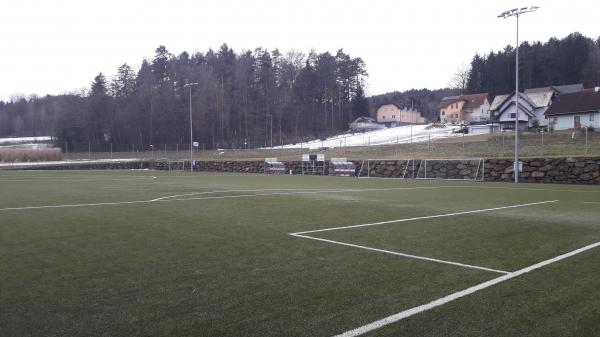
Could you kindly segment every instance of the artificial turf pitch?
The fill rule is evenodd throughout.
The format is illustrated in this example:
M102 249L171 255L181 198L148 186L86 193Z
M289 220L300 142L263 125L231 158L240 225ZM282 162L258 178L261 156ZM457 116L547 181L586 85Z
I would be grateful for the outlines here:
M584 186L369 179L139 171L68 171L64 172L0 171L0 336L334 336L433 301L600 241L600 188ZM497 284L366 332L363 336L600 336L600 246L552 263ZM373 225L315 232L321 229L359 225ZM408 221L386 221L416 218Z

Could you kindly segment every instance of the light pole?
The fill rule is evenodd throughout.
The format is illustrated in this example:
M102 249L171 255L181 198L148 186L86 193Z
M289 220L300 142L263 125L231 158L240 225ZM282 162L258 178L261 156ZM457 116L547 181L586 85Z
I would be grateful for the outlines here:
M519 118L519 19L520 15L531 12L535 12L540 7L536 6L528 7L515 8L511 10L506 11L497 16L499 18L503 18L505 19L513 16L516 17L517 22L516 37L516 63L515 74L516 72L515 91L516 102L515 106L516 108L515 119L515 139L514 162L514 182L517 183L519 182L519 175L520 171L519 162L519 134L518 130Z
M270 114L268 115L270 126L270 147L272 150L273 146L273 137L272 118L272 114Z
M189 103L190 111L189 115L190 129L190 172L193 172L193 132L192 111L192 86L198 85L200 83L189 83L184 85L184 87L189 87Z

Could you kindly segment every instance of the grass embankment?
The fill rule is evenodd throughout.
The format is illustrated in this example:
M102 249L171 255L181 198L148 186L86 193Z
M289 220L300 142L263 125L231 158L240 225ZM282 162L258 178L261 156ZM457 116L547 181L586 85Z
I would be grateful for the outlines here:
M41 148L37 149L33 148L0 148L0 162L29 162L52 161L59 161L64 158L63 154L60 148Z
M454 158L477 157L493 158L512 157L514 153L514 136L509 133L496 133L497 134L459 136L428 142L392 145L344 147L317 150L301 149L272 149L222 150L198 151L194 152L194 160L263 160L267 157L275 157L281 160L300 160L303 153L325 153L326 158L337 157L346 157L353 160L378 159L442 158ZM520 135L520 153L522 157L577 156L593 155L600 156L600 133L590 131L587 136L587 144L585 133L578 131L573 132L533 133L526 132ZM161 151L158 146L156 151L136 152L83 152L67 153L65 158L72 159L140 158L153 159L185 160L189 159L189 151Z

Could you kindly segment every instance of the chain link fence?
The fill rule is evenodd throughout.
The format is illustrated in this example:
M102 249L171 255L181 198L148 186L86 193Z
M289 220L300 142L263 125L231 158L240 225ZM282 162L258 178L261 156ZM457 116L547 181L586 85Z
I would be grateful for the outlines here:
M285 160L299 160L302 154L311 153L324 153L327 158L336 157L345 157L350 160L379 159L403 159L418 158L429 159L452 158L511 158L514 154L515 137L513 132L497 132L491 134L469 135L458 135L448 138L436 139L426 138L398 140L384 145L369 145L368 135L363 145L355 146L344 146L344 142L340 141L340 146L330 147L306 148L299 144L294 148L260 148L254 149L232 148L206 149L203 144L192 148L193 160L262 160L268 156ZM575 131L533 132L521 132L519 138L520 144L519 149L521 157L596 156L600 156L600 133L583 129ZM63 148L64 158L68 160L87 159L153 159L184 160L190 158L190 144L161 144L142 146L134 144L96 143L72 143L57 145Z

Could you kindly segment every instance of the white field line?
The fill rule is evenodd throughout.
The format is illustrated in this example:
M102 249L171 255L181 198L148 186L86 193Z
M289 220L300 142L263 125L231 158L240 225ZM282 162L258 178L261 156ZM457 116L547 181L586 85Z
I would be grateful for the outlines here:
M220 190L200 192L193 192L181 194L172 195L156 198L149 201L159 201L176 198L195 195L200 195L213 194L222 193L245 192L253 192L276 191L314 191L317 189L255 189L241 190Z
M20 178L8 179L0 178L0 182L80 182L103 181L124 181L147 180L153 180L159 178L156 176L139 176L141 177L117 178L74 178L42 177Z
M402 311L379 320L370 323L335 336L333 337L352 337L361 335L399 321L403 319L414 315L443 305L479 291L538 269L600 246L600 242L597 242L578 249L538 263L519 270L476 285L435 300L426 304Z
M299 234L291 234L292 236L309 239L321 241L329 243L368 250L400 256L415 259L428 261L438 263L452 265L461 267L481 270L485 271L498 273L505 274L509 274L509 272L501 270L494 269L473 265L466 264L450 261L443 260L421 256L416 255L397 252L381 249L364 246L342 242L320 238L303 235Z
M406 188L385 188L363 189L342 189L320 190L294 190L291 192L278 192L268 193L248 194L221 196L215 196L191 198L175 198L175 196L169 196L147 200L124 201L116 202L85 203L79 204L46 205L18 207L0 208L0 211L13 211L39 209L63 208L86 207L131 204L138 204L158 202L185 201L219 199L238 198L257 197L264 196L285 195L308 194L331 193L359 192L372 191L401 190L430 189L436 189L441 187L410 187ZM212 192L216 193L222 192L220 193L228 192L228 190L220 190Z
M362 224L345 226L333 227L329 228L306 231L291 233L288 234L292 235L296 235L294 236L305 234L323 232L344 229L356 228L374 226L393 223L413 221L427 219L447 217L459 215L478 213L507 209L515 208L538 205L557 202L559 200L548 200L550 201L545 201L521 204L513 205L491 208L458 212L418 217L393 220Z
M294 191L294 194L330 193L355 192L383 191L400 190L430 189L435 189L442 188L442 186L437 187L409 187L387 188L352 189L265 189L243 190L221 190L202 192L194 192L183 194L166 196L150 200L151 201L168 201L168 199L176 198L184 196L199 195L233 192L250 192L273 191L286 191L284 192L279 192L264 194L257 194L252 196L263 196L268 195L289 194L288 191ZM172 199L177 201L186 200L201 200L205 198L187 198L183 199ZM235 196L226 196L229 197L249 196L251 195L237 195Z
M117 205L130 204L135 204L148 203L152 201L146 200L140 200L138 201L130 201L112 202L92 203L74 204L52 205L33 206L17 207L0 208L0 211L11 211L26 210L41 209L64 208L86 207L99 206Z
M450 186L441 186L444 187L471 188L488 189L493 189L514 190L535 191L558 192L565 192L586 193L600 193L600 189L594 190L588 190L566 189L562 189L540 188L533 188L513 187L491 186L469 186L454 185ZM387 178L381 178L384 179L389 179Z

